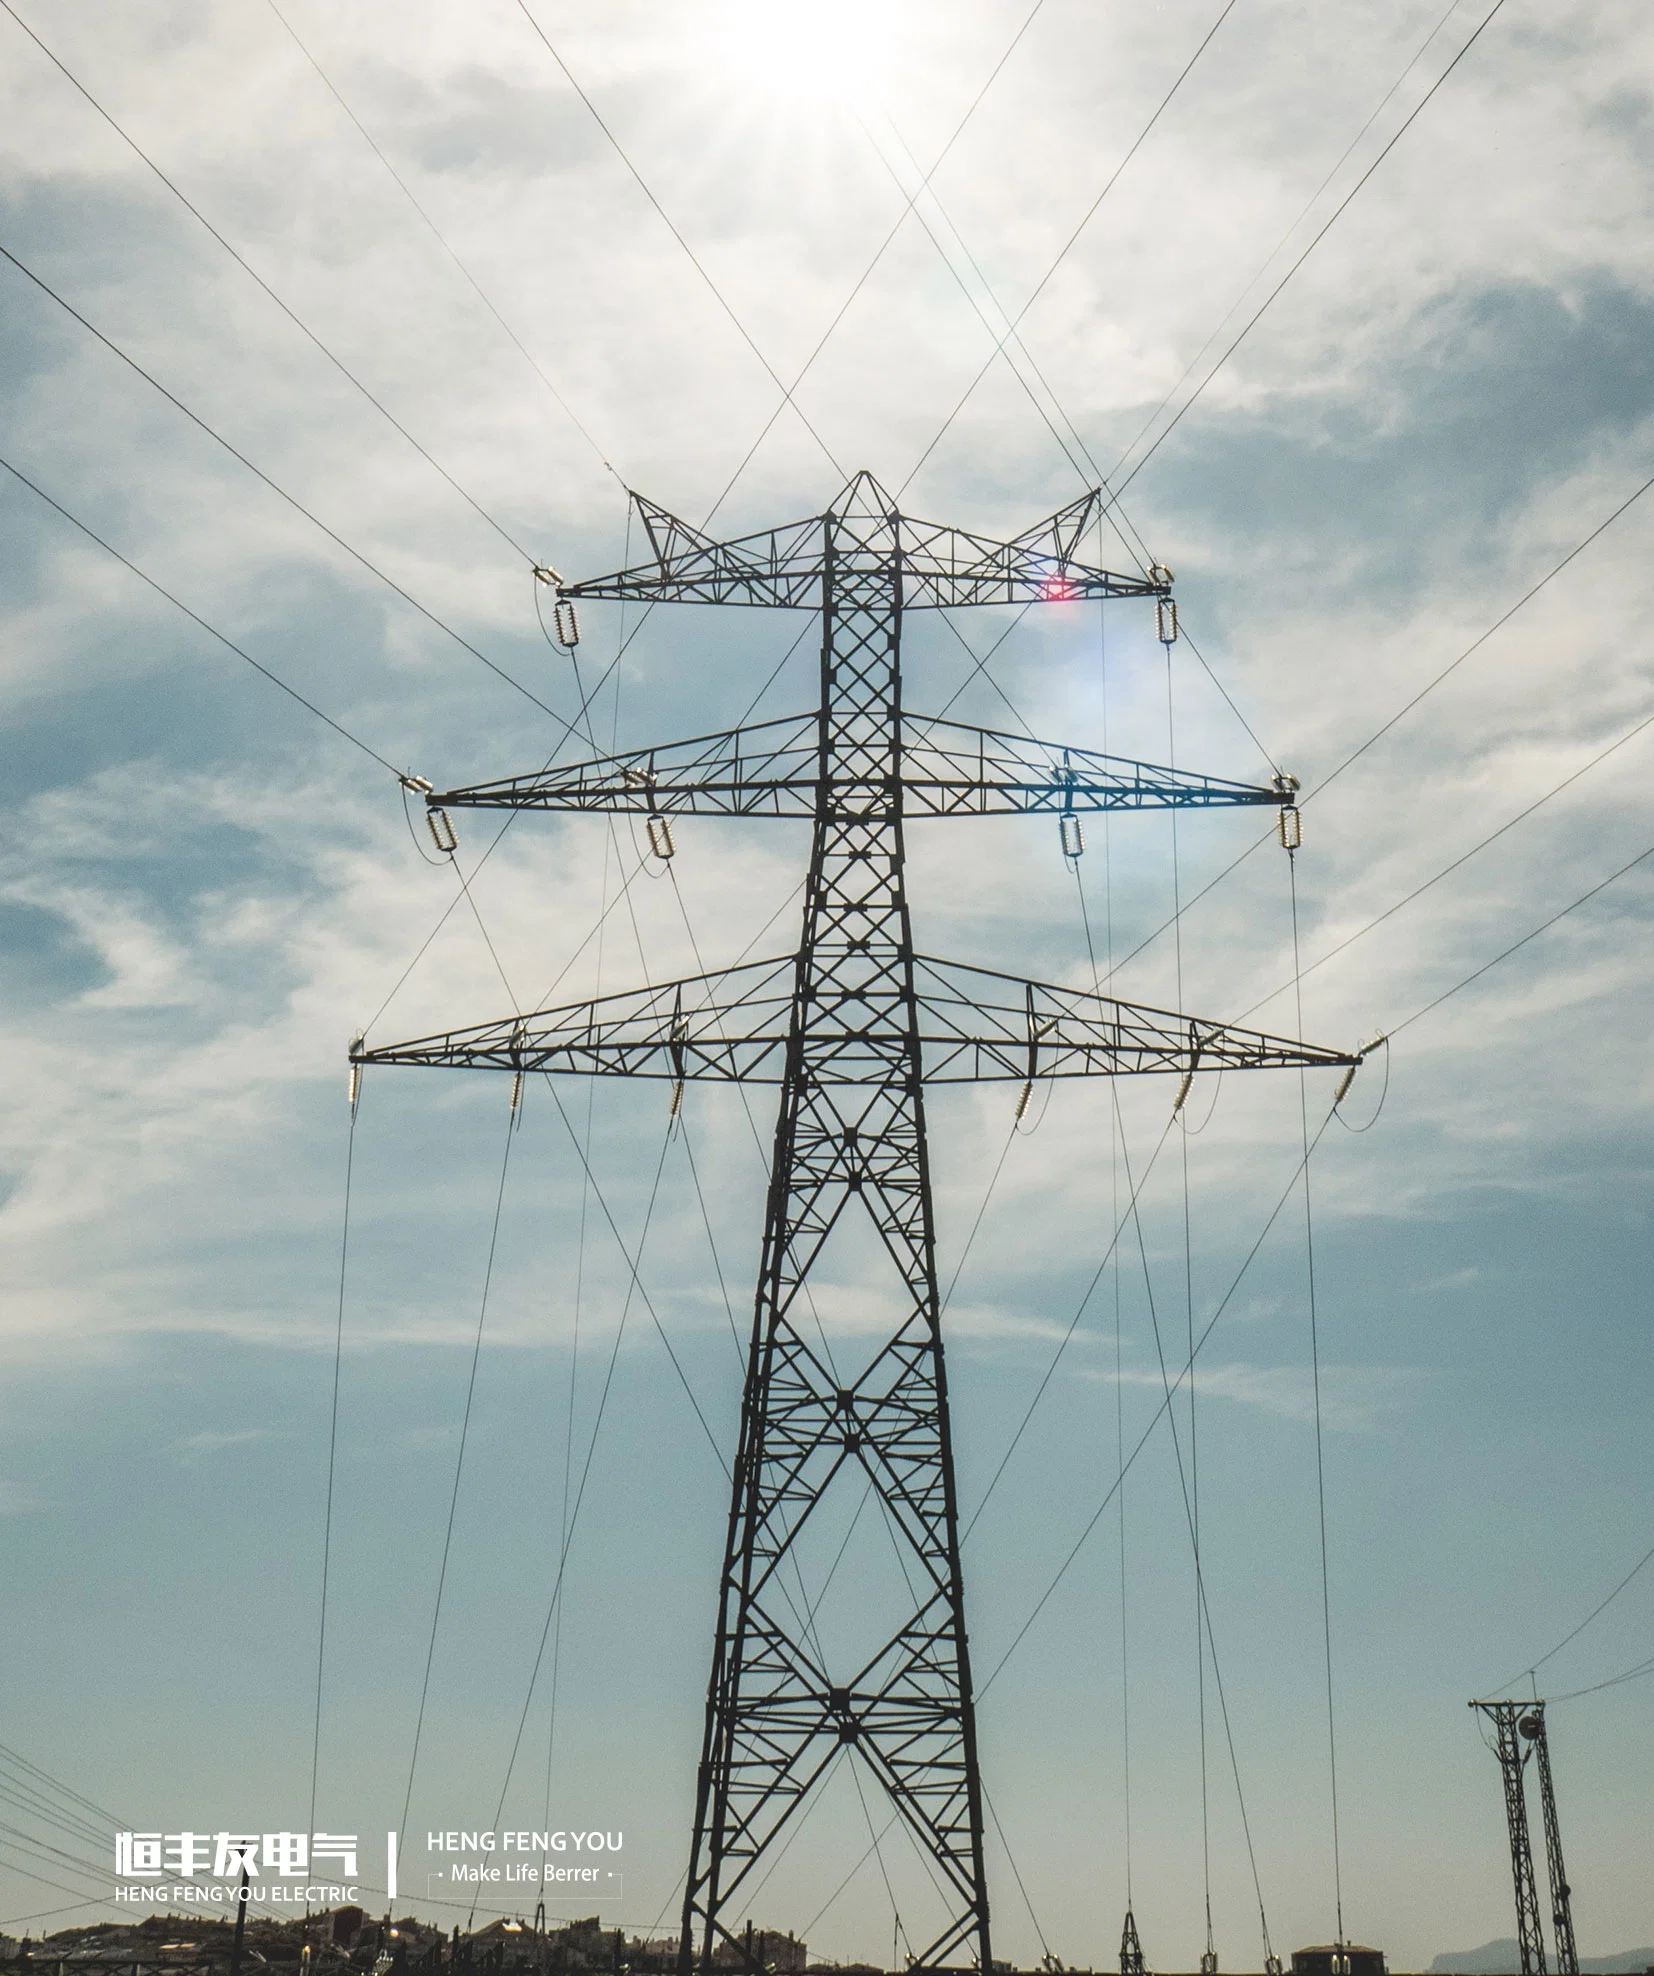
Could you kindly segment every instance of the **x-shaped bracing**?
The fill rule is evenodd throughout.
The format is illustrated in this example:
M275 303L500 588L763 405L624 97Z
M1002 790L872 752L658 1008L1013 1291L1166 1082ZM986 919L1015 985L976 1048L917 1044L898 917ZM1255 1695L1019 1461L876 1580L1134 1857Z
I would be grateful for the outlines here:
M814 828L797 953L351 1054L354 1062L779 1085L781 1093L684 1907L680 1976L759 1968L757 1951L729 1924L757 1866L846 1751L868 1766L932 1868L943 1920L914 1967L991 1966L983 1829L923 1097L930 1084L1354 1064L1352 1054L916 953L905 887L904 827L914 818L1292 805L1292 782L1253 786L907 713L900 692L901 621L909 610L1110 598L1159 599L1162 635L1176 636L1167 570L1120 575L1080 563L1078 545L1102 507L1094 492L1006 543L905 517L870 476L858 475L823 515L722 543L638 499L652 560L609 577L558 587L560 606L591 598L809 608L822 618L820 697L812 713L432 795L433 806L601 813L806 817ZM800 1540L819 1527L823 1498L847 1472L876 1494L906 1586L869 1618L878 1640L838 1666L819 1638L800 1570ZM871 1224L895 1315L871 1359L852 1375L805 1323L810 1279L847 1217Z

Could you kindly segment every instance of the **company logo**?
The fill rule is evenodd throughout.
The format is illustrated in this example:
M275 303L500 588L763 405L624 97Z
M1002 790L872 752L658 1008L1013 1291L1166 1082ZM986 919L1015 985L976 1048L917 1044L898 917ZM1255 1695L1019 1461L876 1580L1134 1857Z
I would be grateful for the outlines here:
M358 1835L332 1832L206 1832L187 1830L174 1833L123 1831L114 1834L116 1901L164 1903L233 1904L238 1900L317 1903L356 1901L360 1851ZM394 1861L394 1835L390 1835L389 1853Z

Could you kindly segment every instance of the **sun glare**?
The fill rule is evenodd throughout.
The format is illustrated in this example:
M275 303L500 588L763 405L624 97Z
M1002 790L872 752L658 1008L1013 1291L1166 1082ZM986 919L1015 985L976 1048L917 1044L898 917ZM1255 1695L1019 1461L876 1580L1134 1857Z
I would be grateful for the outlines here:
M889 41L881 25L889 16L869 0L728 0L719 55L729 74L749 89L793 101L858 101L876 92Z

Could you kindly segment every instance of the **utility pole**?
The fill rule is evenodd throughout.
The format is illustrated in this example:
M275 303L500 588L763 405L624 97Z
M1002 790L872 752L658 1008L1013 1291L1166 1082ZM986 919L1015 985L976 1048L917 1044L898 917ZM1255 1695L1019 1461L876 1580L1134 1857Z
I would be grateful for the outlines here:
M812 836L799 945L787 956L381 1048L353 1047L353 1062L780 1085L780 1101L723 1567L681 1935L680 1976L757 1968L734 1918L763 1860L831 1770L848 1759L876 1781L930 1866L938 1924L913 1970L992 1969L981 1790L937 1272L924 1094L926 1084L1298 1066L1352 1067L1355 1056L921 955L914 946L904 870L910 820L1040 812L1059 817L1067 849L1080 812L1257 806L1291 809L1291 784L1259 788L913 715L902 700L901 639L909 611L1118 597L1156 600L1162 637L1177 635L1168 571L1121 576L1080 563L1076 550L1102 503L1095 491L1006 543L904 516L870 474L858 474L823 515L719 543L634 494L652 558L614 575L557 587L557 626L572 644L578 600L700 603L811 610L821 619L820 701L805 715L428 796L429 806L629 814L646 821L656 854L671 854L670 818L710 815L809 819ZM899 1583L858 1579L850 1599L856 1645L827 1642L800 1571L825 1498L872 1497L902 1562ZM857 1371L841 1366L810 1308L810 1280L824 1254L871 1231L891 1319Z
M1544 1701L1536 1700L1527 1703L1474 1701L1469 1705L1494 1723L1495 1751L1501 1766L1511 1853L1523 1976L1546 1976L1546 1961L1525 1796L1524 1771L1530 1756L1537 1759L1558 1976L1578 1976L1578 1960L1571 1911L1571 1890L1566 1879L1548 1747Z

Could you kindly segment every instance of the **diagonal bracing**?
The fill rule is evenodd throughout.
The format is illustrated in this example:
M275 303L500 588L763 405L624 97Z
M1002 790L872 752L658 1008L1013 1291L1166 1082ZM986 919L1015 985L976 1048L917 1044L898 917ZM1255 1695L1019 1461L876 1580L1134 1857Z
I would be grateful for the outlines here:
M920 955L914 947L905 879L905 825L915 817L1293 804L1289 780L1265 789L907 714L901 699L902 618L909 610L1094 598L1154 598L1175 637L1167 570L1123 576L1081 564L1076 550L1101 498L1093 492L1007 543L903 516L871 475L859 474L822 515L721 543L635 496L652 560L614 575L558 587L558 598L693 602L809 609L821 618L820 701L805 715L430 796L433 806L807 818L813 826L799 945L792 955L353 1054L354 1062L778 1084L779 1108L723 1566L683 1917L680 1974L759 1970L759 1950L736 1926L758 1867L844 1752L875 1778L929 1865L937 1916L916 1970L992 1969L980 1780L939 1296L924 1094L930 1083L1354 1064L1347 1053ZM835 1499L856 1488L875 1496L901 1563L899 1586L857 1587L862 1646L828 1640L784 1588ZM839 1244L871 1235L878 1277L876 1341L854 1372L833 1363L824 1332L804 1322L810 1284Z

